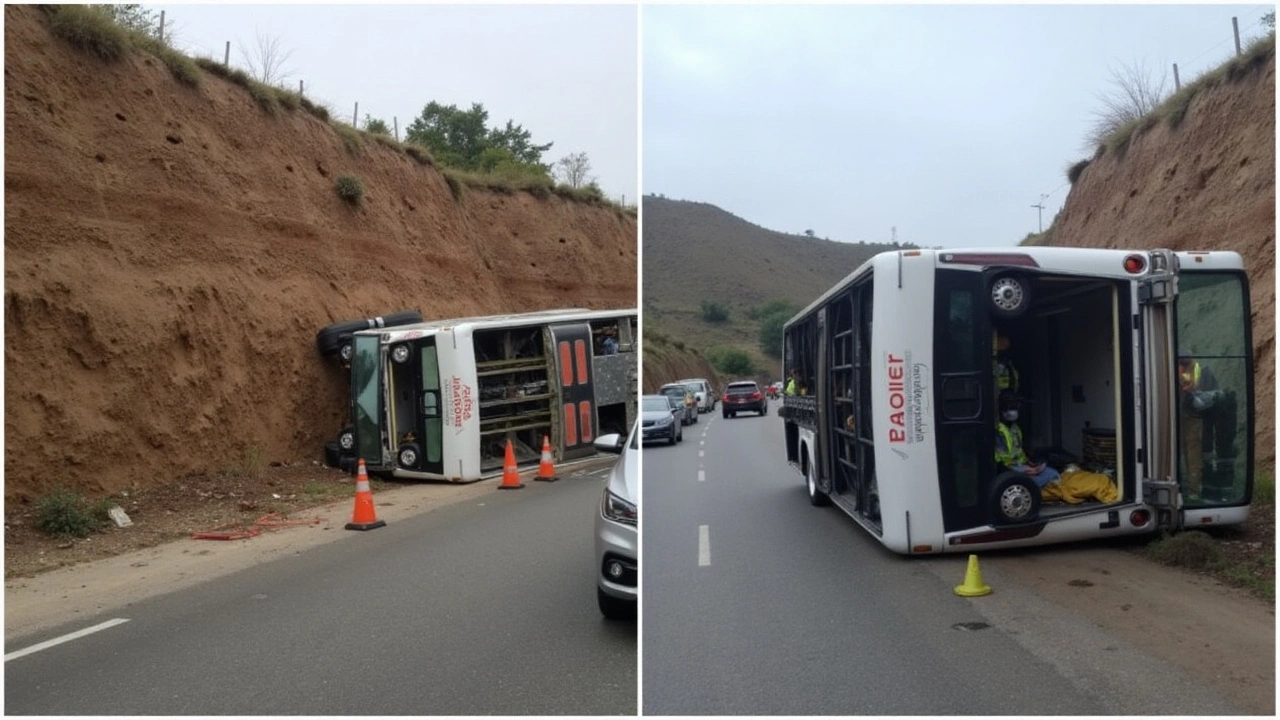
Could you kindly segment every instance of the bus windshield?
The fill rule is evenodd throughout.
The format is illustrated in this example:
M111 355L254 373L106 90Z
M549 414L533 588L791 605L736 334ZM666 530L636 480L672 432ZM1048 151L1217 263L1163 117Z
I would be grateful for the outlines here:
M1247 497L1252 459L1239 450L1250 447L1246 439L1252 435L1252 414L1246 400L1251 397L1252 378L1249 369L1249 311L1242 274L1226 272L1183 272L1179 277L1179 290L1176 302L1179 403L1179 472L1190 495L1189 504L1209 505L1239 503Z

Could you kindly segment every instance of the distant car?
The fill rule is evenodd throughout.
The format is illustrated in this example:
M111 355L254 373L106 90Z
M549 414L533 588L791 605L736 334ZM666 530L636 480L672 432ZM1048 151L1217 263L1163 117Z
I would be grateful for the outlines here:
M637 487L640 432L638 425L633 425L628 438L614 432L601 436L592 443L598 451L622 454L606 478L603 496L595 517L595 550L594 554L598 604L602 614L611 621L635 618L638 574L638 548L637 529L639 496Z
M698 410L693 390L690 386L682 383L669 383L659 388L659 394L678 399L679 403L684 409L683 417L681 421L682 425L698 423Z
M722 399L722 409L723 417L727 418L735 416L737 412L746 411L754 411L763 416L767 414L768 400L754 381L740 381L729 383L726 387L725 393Z
M643 395L641 399L641 429L643 442L666 439L669 444L673 445L682 440L683 426L681 419L684 413L683 409L674 407L671 400L665 395Z
M695 397L695 401L699 413L712 412L716 409L717 395L713 389L709 381L703 378L686 379L676 381L685 384L689 386L693 389Z

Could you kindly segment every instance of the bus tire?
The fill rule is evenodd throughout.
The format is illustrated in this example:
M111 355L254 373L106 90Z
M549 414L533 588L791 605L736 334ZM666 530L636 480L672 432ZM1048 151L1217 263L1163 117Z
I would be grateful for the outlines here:
M1033 522L1038 519L1041 503L1041 491L1033 479L1022 473L1012 471L1003 473L997 477L991 493L989 502L992 524L998 526Z
M1002 274L995 277L991 282L989 288L989 294L993 314L1002 319L1014 319L1024 314L1031 303L1031 294L1027 280L1024 276L1016 274Z
M810 504L816 507L828 506L831 502L829 494L819 487L814 476L813 464L809 462L806 474L806 483Z
M325 465L332 468L338 468L340 465L340 461L342 454L338 441L330 441L325 443L324 448L324 453Z
M351 334L357 331L373 328L388 327L422 322L422 315L415 310L394 312L380 317L346 321L331 324L317 332L316 339L318 349L322 355L340 354L343 345L351 341Z

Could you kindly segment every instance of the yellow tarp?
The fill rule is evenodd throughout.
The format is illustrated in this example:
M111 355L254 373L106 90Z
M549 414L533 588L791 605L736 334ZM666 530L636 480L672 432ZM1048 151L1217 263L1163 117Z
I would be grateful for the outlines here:
M1105 504L1114 502L1119 499L1119 492L1113 480L1105 474L1088 472L1081 470L1068 469L1062 473L1061 479L1050 483L1042 489L1042 501L1060 501L1072 504L1076 504L1093 499Z

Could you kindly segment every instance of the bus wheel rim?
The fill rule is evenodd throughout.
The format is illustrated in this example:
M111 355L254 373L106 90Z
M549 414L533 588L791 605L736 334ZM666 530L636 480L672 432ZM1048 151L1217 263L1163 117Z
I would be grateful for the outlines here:
M1021 285L1016 281L1010 278L1002 278L994 282L992 286L992 302L1003 310L1010 310L1016 308L1022 303L1023 295Z
M1005 489L1000 498L1001 512L1008 518L1020 518L1028 514L1031 504L1031 496L1025 485L1015 484Z

